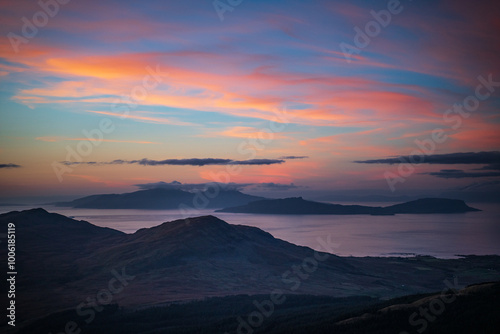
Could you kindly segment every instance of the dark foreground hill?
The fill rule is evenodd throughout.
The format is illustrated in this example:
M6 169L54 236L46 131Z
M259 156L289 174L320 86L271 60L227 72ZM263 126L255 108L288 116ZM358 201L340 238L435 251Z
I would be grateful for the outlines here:
M16 320L19 328L38 317L65 310L75 322L86 326L92 324L95 317L110 310L104 307L115 303L127 310L136 310L175 301L189 301L207 297L256 294L267 295L294 294L339 297L362 296L379 299L441 290L446 286L444 282L457 277L459 286L500 279L500 256L471 256L447 261L430 257L394 258L359 258L335 256L335 235L318 237L318 248L327 252L319 252L280 240L257 228L239 225L230 225L212 215L169 222L131 234L127 234L47 212L41 208L0 215L0 224L5 232L7 223L14 223L16 232ZM7 256L6 246L0 249L1 264L5 269ZM0 330L7 328L5 317L0 324ZM3 279L2 291L8 291ZM62 327L52 333L65 332Z
M146 209L163 210L167 209L198 208L221 208L231 206L237 206L246 204L252 201L262 200L262 197L255 196L244 194L236 190L226 190L219 188L209 189L195 193L189 192L177 189L158 188L145 190L136 191L131 193L117 194L109 194L93 195L81 198L68 202L54 203L59 206L78 208L109 209Z
M411 214L450 213L463 213L473 211L480 211L467 205L461 200L437 198L426 198L386 207L375 207L356 205L344 205L323 203L305 200L301 197L296 198L276 199L270 199L251 202L245 205L225 208L215 211L219 212L243 213L262 214L295 214L299 215L318 214L343 215L362 214L376 215Z
M300 334L339 334L418 333L441 334L474 333L496 334L500 325L498 314L500 307L500 282L475 285L459 290L451 289L423 295L412 295L383 301L369 297L348 297L340 298L325 296L297 295L284 295L279 305L269 304L269 295L244 295L209 298L205 300L182 303L174 303L133 311L120 308L115 304L108 306L85 328L85 332L97 334L136 334L157 333L180 334L211 333ZM57 313L39 320L19 332L24 334L45 333L62 328L72 319L72 312L67 311Z

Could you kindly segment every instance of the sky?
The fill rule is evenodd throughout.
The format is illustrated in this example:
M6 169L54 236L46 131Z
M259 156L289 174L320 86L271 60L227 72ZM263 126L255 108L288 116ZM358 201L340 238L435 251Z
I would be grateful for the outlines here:
M143 189L156 184L183 184L187 187L212 182L228 183L249 193L273 197L303 196L323 200L370 196L446 195L461 197L500 194L500 6L492 1L441 0L363 1L222 0L144 1L5 0L0 2L0 201L7 202L21 198L47 196L75 197L99 193L121 193Z

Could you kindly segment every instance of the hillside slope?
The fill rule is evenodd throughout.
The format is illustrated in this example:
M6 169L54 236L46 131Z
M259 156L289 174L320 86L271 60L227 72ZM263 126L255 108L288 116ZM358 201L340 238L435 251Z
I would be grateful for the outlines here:
M445 279L457 276L461 285L500 279L500 262L498 256L475 256L452 260L443 260L430 257L398 258L364 258L340 257L299 246L275 238L268 233L254 227L231 225L213 216L206 216L168 222L152 228L142 229L131 235L49 213L42 209L0 214L0 225L16 224L16 258L19 274L16 284L19 322L67 308L75 310L82 302L84 308L104 290L115 290L113 284L121 286L118 293L111 294L112 302L127 307L139 307L172 301L193 300L205 297L245 294L268 294L275 290L288 294L326 295L339 297L360 295L384 298L440 289ZM320 248L331 253L335 251L334 236L325 236L317 240ZM6 248L1 248L0 256L3 262L7 257Z

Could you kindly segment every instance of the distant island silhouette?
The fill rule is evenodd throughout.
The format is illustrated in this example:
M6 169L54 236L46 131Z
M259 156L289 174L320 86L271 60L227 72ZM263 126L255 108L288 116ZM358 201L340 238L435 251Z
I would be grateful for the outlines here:
M208 190L196 192L189 192L178 189L154 188L153 189L141 190L129 193L119 194L103 194L87 196L68 202L62 202L54 203L56 206L78 208L105 209L136 209L157 210L178 209L180 205L185 205L191 207L203 206L203 208L220 208L243 205L253 201L265 199L263 197L248 195L236 190L228 190L220 189L216 192Z
M280 199L268 199L243 193L237 190L226 190L220 189L215 193L207 191L191 192L178 189L158 188L142 190L129 193L117 194L102 194L87 196L67 202L52 203L57 206L64 207L98 209L130 209L161 210L178 209L182 206L199 208L200 204L205 209L219 209L214 212L266 214L315 215L352 215L356 214L377 215L412 214L453 213L462 213L482 210L470 207L463 200L440 198L424 198L385 207L376 207L360 205L346 205L325 203L306 200L301 197L295 197Z
M291 197L293 198L259 200L244 205L226 208L215 211L218 212L243 213L260 214L277 214L300 215L352 215L356 214L379 215L410 214L456 213L462 213L482 210L470 207L462 200L439 198L425 198L385 207L374 207L358 205L345 205L324 203L305 200L301 197Z

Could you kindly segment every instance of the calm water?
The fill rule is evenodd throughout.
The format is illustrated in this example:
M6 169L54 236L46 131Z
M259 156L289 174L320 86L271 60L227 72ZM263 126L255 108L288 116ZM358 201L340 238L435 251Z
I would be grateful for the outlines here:
M335 251L336 254L344 256L380 256L422 254L445 258L454 257L459 254L474 254L478 255L493 254L500 255L500 206L489 204L474 204L473 206L485 211L459 214L401 215L389 216L373 216L359 215L347 216L333 215L303 216L215 213L211 210L200 210L197 215L212 214L232 224L240 224L258 227L270 233L274 236L292 243L317 249L321 249L318 242L319 237L325 238L329 236L334 243L339 244ZM155 226L167 221L184 218L178 210L153 211L143 210L108 210L63 208L44 206L47 211L54 212L73 217L78 220L84 220L99 226L113 228L128 233L132 233L139 229ZM0 207L1 213L17 210L23 210L30 207Z

